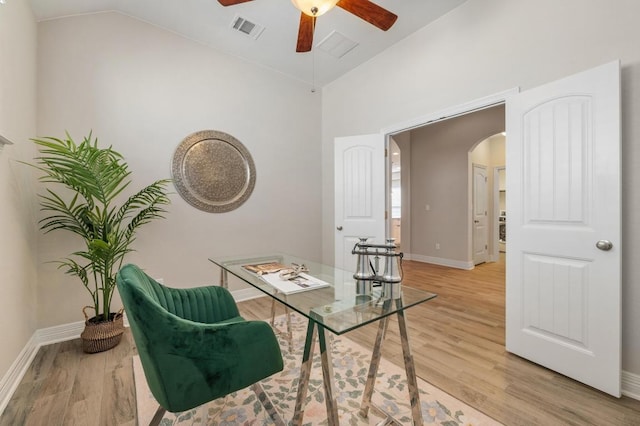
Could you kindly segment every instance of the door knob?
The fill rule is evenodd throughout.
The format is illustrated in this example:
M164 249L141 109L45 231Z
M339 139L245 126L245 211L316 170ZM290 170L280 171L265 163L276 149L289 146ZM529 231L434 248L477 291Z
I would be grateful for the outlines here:
M342 226L338 226L336 229L339 231L342 231L343 227Z
M601 250L606 251L610 251L613 246L612 242L607 240L600 240L596 243L596 247Z

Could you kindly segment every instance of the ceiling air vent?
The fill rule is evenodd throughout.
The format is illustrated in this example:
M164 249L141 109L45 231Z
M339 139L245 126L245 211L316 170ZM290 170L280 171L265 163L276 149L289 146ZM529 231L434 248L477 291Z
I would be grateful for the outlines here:
M326 37L321 41L320 41L316 47L324 51L337 58L341 58L358 45L358 43L348 38L340 32L334 30Z
M236 14L231 24L231 28L240 32L255 39L257 39L261 35L265 28L265 27L259 24L250 21Z

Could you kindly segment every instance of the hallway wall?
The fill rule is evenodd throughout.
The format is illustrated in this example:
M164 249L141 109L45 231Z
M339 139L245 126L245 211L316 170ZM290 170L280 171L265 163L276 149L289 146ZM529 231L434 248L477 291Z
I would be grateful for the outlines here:
M411 255L412 259L470 269L473 265L469 234L471 230L470 179L469 152L478 142L504 130L505 109L503 105L428 125L411 131Z

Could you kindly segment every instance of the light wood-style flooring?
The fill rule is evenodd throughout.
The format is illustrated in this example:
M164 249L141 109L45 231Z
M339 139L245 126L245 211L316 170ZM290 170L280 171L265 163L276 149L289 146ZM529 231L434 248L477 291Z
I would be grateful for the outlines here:
M507 425L640 425L640 402L626 397L619 400L506 352L504 346L504 262L482 264L471 272L415 262L404 261L405 284L437 293L438 298L408 310L406 314L417 373L422 378L486 414ZM76 340L46 346L41 349L0 419L0 425L81 425L132 426L136 424L135 395L131 362L135 349L128 329L120 345L109 352L90 355L82 353L80 341ZM395 318L391 323L383 351L385 357L400 365L403 359ZM270 301L263 298L239 303L242 314L249 319L264 319L270 316ZM378 326L374 324L349 333L348 337L366 345L372 344Z

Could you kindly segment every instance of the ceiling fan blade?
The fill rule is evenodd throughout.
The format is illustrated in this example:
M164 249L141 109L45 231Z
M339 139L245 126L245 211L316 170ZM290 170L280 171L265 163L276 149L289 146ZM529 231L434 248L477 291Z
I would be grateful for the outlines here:
M299 29L296 52L302 53L311 51L313 43L313 38L316 18L305 14L301 13Z
M223 6L230 6L246 2L251 1L253 0L218 0L219 3Z
M341 0L336 4L343 9L359 17L386 32L394 24L398 17L391 12L367 0Z

